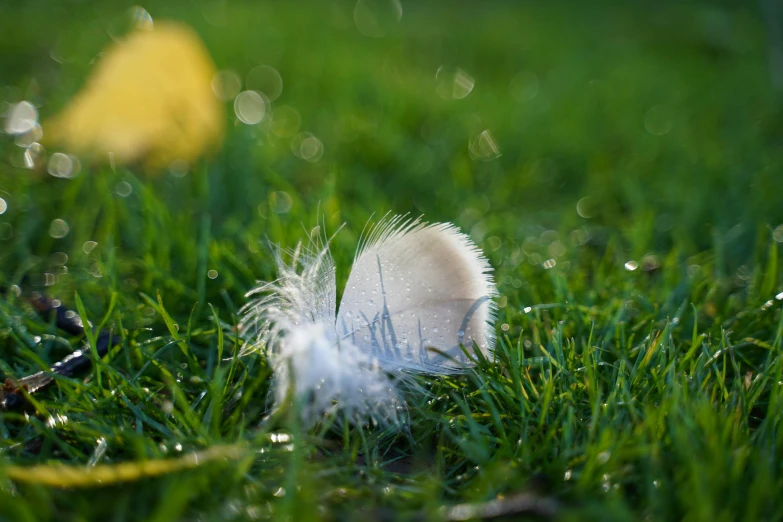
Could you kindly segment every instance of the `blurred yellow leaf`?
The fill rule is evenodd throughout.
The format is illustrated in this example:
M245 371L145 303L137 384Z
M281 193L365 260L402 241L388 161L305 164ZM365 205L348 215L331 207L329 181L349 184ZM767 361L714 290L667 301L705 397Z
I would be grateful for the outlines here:
M130 482L195 468L215 461L238 460L251 454L239 446L215 446L202 451L190 453L178 458L125 462L114 464L100 464L92 467L57 464L45 464L26 467L13 465L5 467L3 471L6 477L15 481L43 485L60 488L92 487L113 485L122 482Z
M73 153L107 157L110 152L117 163L127 163L144 159L151 168L165 167L177 159L190 164L222 139L225 121L224 109L212 90L211 82L216 70L211 58L197 34L186 25L169 22L156 22L154 29L136 31L107 50L83 88L54 120L44 127L46 138L63 146Z

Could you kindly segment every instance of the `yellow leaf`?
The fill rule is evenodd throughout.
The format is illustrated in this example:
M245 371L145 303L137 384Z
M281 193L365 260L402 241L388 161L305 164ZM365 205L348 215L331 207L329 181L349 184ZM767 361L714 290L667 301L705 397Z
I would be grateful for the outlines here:
M111 152L116 163L128 163L144 159L151 168L165 167L177 159L190 164L221 141L225 123L224 109L212 89L211 82L216 71L210 56L197 34L186 25L169 22L157 22L152 30L137 30L122 41L111 46L100 60L83 88L57 117L44 127L46 140L62 145L70 152L107 160Z
M216 446L199 452L190 453L178 458L125 462L114 464L100 464L92 467L57 464L45 464L26 467L13 465L7 467L3 470L6 477L15 481L43 485L60 488L72 488L106 486L124 482L130 482L195 468L210 462L241 459L250 453L238 446Z

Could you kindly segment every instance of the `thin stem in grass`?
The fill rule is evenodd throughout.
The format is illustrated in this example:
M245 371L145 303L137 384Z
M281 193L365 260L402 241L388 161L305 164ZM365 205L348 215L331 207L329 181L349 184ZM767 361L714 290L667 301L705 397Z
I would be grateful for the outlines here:
M99 387L102 387L101 372L99 364L100 358L97 348L96 337L89 322L83 303L77 292L75 298L77 308L81 321L85 335L87 339L90 350L93 356L96 379Z

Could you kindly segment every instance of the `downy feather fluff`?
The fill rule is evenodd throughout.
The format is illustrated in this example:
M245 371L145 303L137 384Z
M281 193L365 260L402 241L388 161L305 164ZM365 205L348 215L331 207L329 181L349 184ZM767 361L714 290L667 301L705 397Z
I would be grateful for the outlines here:
M294 251L276 251L279 279L261 284L247 294L251 299L242 310L242 328L254 337L247 350L266 350L275 373L275 399L279 406L290 392L300 405L303 419L311 423L330 410L341 410L349 420L370 416L377 421L396 420L396 412L402 407L396 383L411 373L447 374L459 371L471 365L460 344L470 353L480 350L487 356L494 346L495 290L489 263L475 244L452 223L428 224L397 215L374 226L359 246L337 314L335 268L327 243L299 244Z

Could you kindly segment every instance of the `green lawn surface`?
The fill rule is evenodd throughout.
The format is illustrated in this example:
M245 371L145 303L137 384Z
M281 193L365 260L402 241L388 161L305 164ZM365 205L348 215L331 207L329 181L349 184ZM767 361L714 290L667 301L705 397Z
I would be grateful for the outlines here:
M381 38L366 37L356 26L354 2L166 1L144 6L154 20L181 20L199 32L218 67L245 75L259 63L274 66L283 78L283 92L271 107L289 106L299 113L302 127L323 142L323 156L313 163L292 155L291 140L270 134L268 122L253 126L238 123L227 101L224 146L182 176L148 172L142 164L124 167L85 163L76 178L60 179L21 167L24 149L0 136L0 287L11 288L0 300L0 378L19 378L46 368L90 340L69 336L41 318L12 290L42 290L96 325L113 329L123 340L89 370L32 395L29 411L0 412L0 521L181 520L456 520L464 513L488 517L488 500L522 518L506 501L523 495L548 507L539 515L564 520L768 520L783 519L783 290L779 253L783 232L783 93L775 88L769 64L774 23L756 2L403 2L400 22L389 21L390 2L361 0L379 14ZM340 292L365 223L389 212L453 222L469 234L491 260L500 295L495 355L464 375L418 379L426 393L407 393L407 426L342 426L329 419L305 430L292 406L269 419L271 371L263 354L239 357L238 311L255 282L276 277L269 242L292 248L319 223L329 233L345 225L332 241ZM0 1L0 104L30 100L44 120L58 112L83 84L97 55L130 25L126 3ZM453 74L469 78L470 93L454 100ZM45 485L54 476L70 488Z

